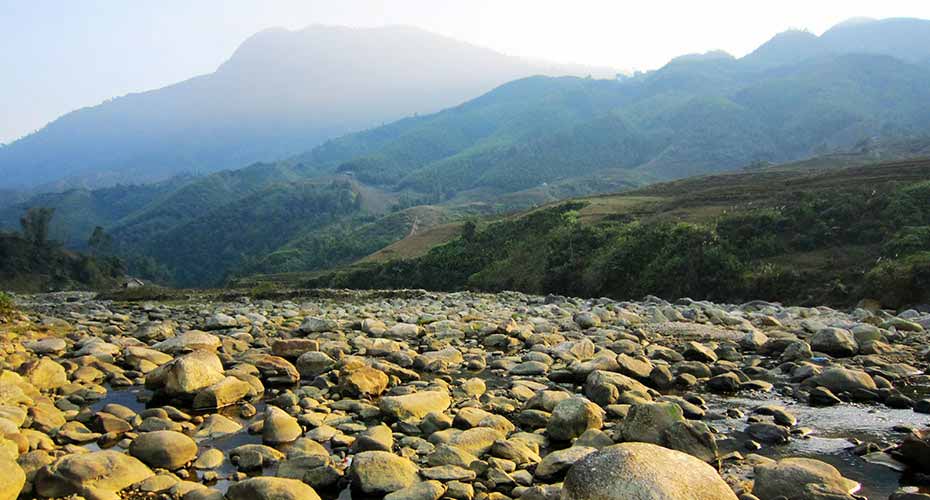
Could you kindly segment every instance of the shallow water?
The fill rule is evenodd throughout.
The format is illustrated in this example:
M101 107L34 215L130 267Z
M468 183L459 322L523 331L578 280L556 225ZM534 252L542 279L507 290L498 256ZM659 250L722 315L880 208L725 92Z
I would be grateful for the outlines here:
M776 394L755 394L751 396L727 398L707 395L708 406L713 410L737 408L748 414L753 408L764 405L781 405L798 418L798 426L812 428L812 434L802 438L793 437L788 443L780 445L766 445L756 453L774 459L790 457L805 457L818 459L833 465L845 476L861 483L863 487L858 494L873 500L886 499L902 484L902 473L884 465L869 462L850 452L853 446L850 439L876 443L882 446L895 443L902 438L901 434L893 430L893 426L900 425L922 428L930 424L930 416L917 413L911 410L892 409L882 406L855 404L842 404L830 407L812 407ZM721 443L745 454L745 450L738 447L748 438L742 431L746 425L745 419L727 419L707 422L717 428L724 427L732 442Z

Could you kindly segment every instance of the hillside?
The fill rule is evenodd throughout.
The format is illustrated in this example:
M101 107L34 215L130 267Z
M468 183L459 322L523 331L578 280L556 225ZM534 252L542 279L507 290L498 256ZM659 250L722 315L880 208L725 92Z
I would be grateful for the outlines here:
M798 303L852 304L862 298L874 298L893 308L930 301L930 166L930 160L908 161L826 169L804 163L749 172L700 177L656 185L627 193L576 199L480 224L413 258L389 260L370 258L350 268L313 277L301 285L316 287L466 289L492 291L507 290L634 299L650 294L666 297L698 296L733 301L756 298Z
M470 101L433 114L416 116L330 140L288 160L198 176L181 177L153 186L121 186L100 190L75 190L38 196L0 209L0 223L12 228L25 209L37 206L57 207L64 214L53 235L78 249L97 225L105 228L134 274L185 286L215 285L230 276L318 271L344 265L386 248L413 232L420 234L442 225L449 236L464 219L522 210L563 199L633 189L654 182L809 159L850 165L926 155L930 126L930 68L886 55L818 52L807 58L782 58L788 52L775 50L787 38L794 45L809 43L810 35L795 32L780 35L754 56L738 59L719 52L679 57L659 70L620 81L569 77L531 77L512 81ZM346 186L355 202L343 205L341 196L317 198L321 186ZM318 214L294 206L306 193ZM418 256L418 245L408 245L396 255ZM291 210L304 215L302 220L289 219Z
M538 74L613 75L609 70L529 62L413 28L399 27L356 29L316 25L297 31L273 29L258 33L244 42L216 71L160 89L117 97L101 104L68 113L37 132L0 148L0 189L13 187L53 189L78 185L107 186L119 183L162 180L179 173L205 173L234 168L258 161L275 160L305 151L327 139L419 113L430 113L460 103L513 79Z

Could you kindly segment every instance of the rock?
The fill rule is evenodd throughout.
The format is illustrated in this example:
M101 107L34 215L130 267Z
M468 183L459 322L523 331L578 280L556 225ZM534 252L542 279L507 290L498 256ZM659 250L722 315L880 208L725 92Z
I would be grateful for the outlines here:
M644 394L648 394L650 390L646 386L630 377L617 373L599 370L595 370L587 376L584 387L584 394L592 401L603 407L604 406L618 402L622 393L626 391L635 391Z
M25 364L19 370L24 379L37 389L44 392L57 390L68 383L68 376L63 366L47 357L43 357Z
M222 363L215 353L202 350L197 350L176 359L159 367L147 374L145 384L147 388L163 390L168 396L193 395L202 389L218 383L225 379Z
M262 439L264 443L273 445L292 442L298 439L302 435L303 431L296 418L292 417L283 410L274 406L268 406L265 413L264 422L262 429Z
M687 454L646 443L624 443L608 447L588 455L573 465L563 483L562 499L578 500L737 500L735 494L711 466Z
M442 412L449 408L451 401L448 393L437 391L426 391L398 396L387 396L380 398L379 407L383 414L396 420L404 420L411 419L420 420L431 412Z
M203 451L197 459L193 463L193 467L200 470L214 469L220 467L225 460L225 455L221 450L214 448L210 448L210 449Z
M546 455L536 468L535 475L538 479L549 480L557 478L568 470L573 465L587 456L597 451L595 448L576 446L564 449L553 451Z
M87 497L90 493L98 496L94 498L111 498L105 494L121 491L129 486L154 476L153 472L143 463L135 457L113 450L91 452L66 455L47 467L40 469L35 479L35 490L40 496L56 498L71 495L81 495Z
M313 488L299 480L274 477L254 477L232 484L226 494L226 500L320 500L319 496Z
M751 423L745 431L753 438L763 443L776 444L788 442L789 437L788 429L784 427L770 423L764 422Z
M495 441L506 437L502 432L496 429L488 427L477 427L460 432L451 439L449 444L458 448L468 453L479 457L488 452L493 445Z
M366 494L384 494L408 488L418 480L418 468L409 460L385 451L367 451L356 454L353 458L349 473L352 484Z
M844 357L853 356L859 352L859 346L852 334L849 331L837 328L826 328L819 331L811 338L810 342L811 348L815 351L822 352L837 357Z
M172 431L155 431L144 433L133 440L129 450L131 455L137 458L150 467L162 468L170 470L174 470L179 468L191 461L197 456L198 449L196 443L189 437L181 433Z
M0 458L0 466L3 472L0 476L0 500L16 500L20 495L25 485L27 477L22 467L15 461L6 457Z
M389 382L388 376L382 371L367 366L363 366L348 373L343 375L341 381L340 393L349 397L375 397L380 395L386 389Z
M394 447L394 435L389 426L382 424L366 429L360 433L352 444L351 448L353 452L357 453L361 451L391 451Z
M298 358L307 352L319 350L319 341L316 339L296 338L290 339L277 339L272 344L272 355L279 356L285 358L294 359Z
M755 467L755 480L752 492L761 500L774 500L778 498L809 498L809 494L805 487L809 485L819 485L825 487L826 491L839 495L847 495L855 492L859 486L856 482L845 478L833 466L817 460L806 458L788 458L773 462L763 463Z
M447 488L443 483L433 480L428 480L413 485L386 495L383 500L437 500L443 496L446 492Z
M664 443L664 433L677 422L684 422L684 416L680 407L673 403L650 403L646 404L635 404L630 407L627 417L622 420L621 431L624 440L656 444L660 445Z
M220 330L225 329L234 328L239 326L238 321L234 317L221 313L216 313L208 318L203 327L204 331Z
M195 395L192 406L196 410L213 410L221 408L237 403L252 392L252 387L249 383L232 376L226 376L223 380L201 390Z
M822 386L833 392L840 392L844 391L851 392L858 390L864 390L875 391L877 387L873 379L866 372L862 371L833 366L814 376L806 380L805 383L817 386Z
M603 426L604 411L598 406L585 398L579 397L574 397L561 401L554 409L550 420L547 426L547 432L551 439L558 441L568 441L577 437L589 429L599 429Z
M309 333L318 333L330 331L335 331L338 327L336 322L327 319L311 317L306 317L298 328L298 332L306 334Z
M741 384L739 377L735 374L731 372L727 372L710 378L706 383L707 389L715 393L728 394L732 394L739 391Z
M174 354L193 352L200 350L207 351L216 351L221 345L220 339L215 335L200 331L192 330L172 338L154 344L151 348L165 353Z
M574 321L579 327L583 329L596 328L600 326L602 322L600 318L596 315L590 312L582 312L574 315Z
M335 367L336 363L330 356L325 353L316 351L311 351L300 355L296 361L296 367L300 375L306 379L311 379L329 371Z
M693 341L686 343L684 351L682 353L683 357L688 360L706 363L712 363L717 361L718 357L712 349L702 344Z

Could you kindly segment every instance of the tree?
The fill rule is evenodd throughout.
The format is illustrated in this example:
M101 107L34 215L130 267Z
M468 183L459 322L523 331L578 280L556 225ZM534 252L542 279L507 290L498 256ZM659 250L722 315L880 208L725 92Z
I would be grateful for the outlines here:
M108 252L109 249L112 243L112 239L101 226L96 226L93 231L88 241L88 245L94 255Z
M476 235L477 227L476 223L471 220L467 220L464 224L462 228L462 237L466 242L470 242L474 240Z
M55 210L54 208L46 207L34 207L28 209L26 213L21 217L20 221L25 239L40 247L46 247L48 244L49 229Z

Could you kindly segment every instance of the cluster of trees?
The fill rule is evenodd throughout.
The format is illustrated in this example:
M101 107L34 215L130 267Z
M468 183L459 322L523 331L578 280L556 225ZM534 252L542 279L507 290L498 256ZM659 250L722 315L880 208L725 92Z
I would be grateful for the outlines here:
M27 210L21 219L21 232L0 233L0 286L7 289L29 291L45 291L51 289L84 288L100 288L112 286L125 274L125 266L120 259L108 254L108 237L102 228L97 228L91 236L89 244L94 250L94 255L85 255L65 250L60 242L50 239L49 232L55 213L53 208L38 207Z

